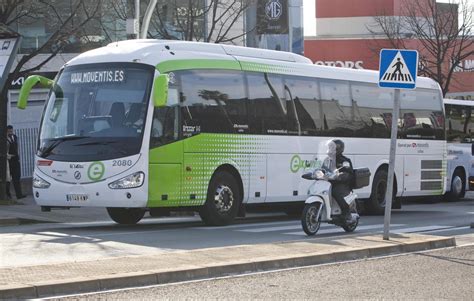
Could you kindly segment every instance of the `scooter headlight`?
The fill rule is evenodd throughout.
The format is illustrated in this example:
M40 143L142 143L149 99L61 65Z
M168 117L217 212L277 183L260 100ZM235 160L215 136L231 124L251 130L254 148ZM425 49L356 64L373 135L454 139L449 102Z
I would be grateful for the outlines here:
M136 188L142 186L144 182L145 176L143 172L137 172L135 173L115 181L109 184L109 188L114 189L123 189Z
M32 183L34 188L45 189L50 187L50 183L40 177L35 174L33 178Z

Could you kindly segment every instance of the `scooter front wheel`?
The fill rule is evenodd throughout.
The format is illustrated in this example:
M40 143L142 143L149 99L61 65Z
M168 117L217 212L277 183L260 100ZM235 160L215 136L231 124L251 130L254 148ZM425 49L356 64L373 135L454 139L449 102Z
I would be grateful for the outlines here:
M320 203L313 203L305 205L302 216L301 220L303 229L305 233L309 236L311 236L315 235L318 231L320 227L321 223L322 209L322 204Z

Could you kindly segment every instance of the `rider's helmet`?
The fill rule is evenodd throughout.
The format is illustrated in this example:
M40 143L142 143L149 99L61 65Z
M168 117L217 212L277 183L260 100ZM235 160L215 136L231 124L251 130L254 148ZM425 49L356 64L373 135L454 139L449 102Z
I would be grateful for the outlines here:
M332 141L336 146L336 154L337 156L342 155L342 154L344 151L344 144L342 140L338 139L333 139Z

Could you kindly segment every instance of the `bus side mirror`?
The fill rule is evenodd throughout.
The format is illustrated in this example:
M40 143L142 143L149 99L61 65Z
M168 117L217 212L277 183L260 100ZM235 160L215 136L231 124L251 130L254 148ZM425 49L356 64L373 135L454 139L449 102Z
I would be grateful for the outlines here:
M153 102L155 107L162 107L166 106L168 97L168 84L169 78L167 74L160 74L154 81L153 98Z
M32 88L38 83L42 86L46 88L51 88L53 85L54 81L45 77L37 75L32 75L27 78L23 84L21 89L20 91L19 98L17 104L17 108L21 109L25 109L27 105L28 98Z

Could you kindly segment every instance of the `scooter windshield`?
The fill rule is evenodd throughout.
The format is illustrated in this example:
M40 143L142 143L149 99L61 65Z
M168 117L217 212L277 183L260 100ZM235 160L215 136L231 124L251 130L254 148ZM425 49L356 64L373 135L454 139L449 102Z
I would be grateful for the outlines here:
M323 162L322 167L326 170L333 172L337 169L336 166L336 144L332 141L328 141L326 144L327 148L326 153L327 155Z

